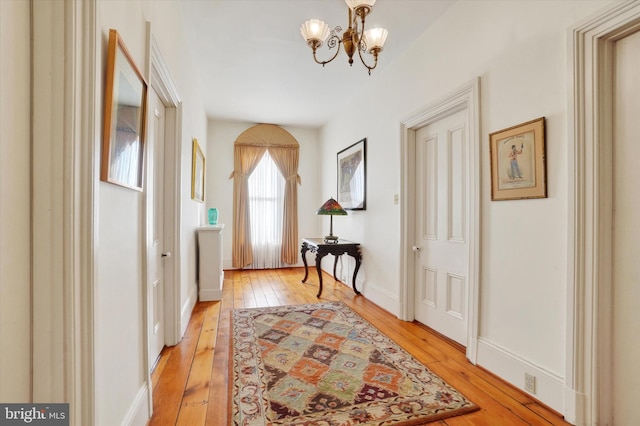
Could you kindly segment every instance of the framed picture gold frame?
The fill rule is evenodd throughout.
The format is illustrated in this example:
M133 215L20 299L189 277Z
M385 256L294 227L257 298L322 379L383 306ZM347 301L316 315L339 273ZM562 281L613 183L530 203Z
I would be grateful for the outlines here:
M205 196L205 184L206 160L196 138L193 138L192 159L192 171L191 194L192 199L199 202L204 202Z
M106 79L105 84L104 121L100 180L139 191L143 190L143 171L145 144L147 89L147 83L132 58L117 30L110 29L109 36Z
M546 179L545 148L545 118L541 117L509 128L494 132L489 135L490 141L491 173L491 195L493 201L539 198L547 198Z

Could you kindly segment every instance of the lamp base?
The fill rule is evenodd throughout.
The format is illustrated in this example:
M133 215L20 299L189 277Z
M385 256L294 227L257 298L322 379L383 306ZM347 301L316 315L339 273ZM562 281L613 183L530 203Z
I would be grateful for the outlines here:
M337 243L338 241L338 237L333 235L329 235L324 237L324 242L327 243Z

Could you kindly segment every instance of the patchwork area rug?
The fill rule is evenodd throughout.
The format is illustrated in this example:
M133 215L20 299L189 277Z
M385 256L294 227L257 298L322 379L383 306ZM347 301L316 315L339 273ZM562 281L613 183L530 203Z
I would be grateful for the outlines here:
M328 426L373 425L417 425L474 411L478 408L369 323L341 302L237 310L233 311L231 396L230 401L234 425L248 426L283 425Z

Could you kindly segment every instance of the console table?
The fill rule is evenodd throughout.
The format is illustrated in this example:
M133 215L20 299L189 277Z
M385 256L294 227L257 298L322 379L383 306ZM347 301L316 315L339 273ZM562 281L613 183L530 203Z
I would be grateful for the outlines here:
M323 283L321 269L321 259L329 253L335 256L333 272L334 279L339 280L336 276L336 269L338 258L343 254L347 254L355 259L355 268L353 273L352 284L354 292L358 295L360 294L356 286L356 277L360 267L362 257L360 252L359 243L344 240L340 240L331 243L325 242L323 238L303 238L301 250L301 254L305 269L305 274L302 283L306 282L308 275L308 267L306 259L306 252L309 251L316 254L316 267L319 280L319 289L317 297L320 298L323 288Z

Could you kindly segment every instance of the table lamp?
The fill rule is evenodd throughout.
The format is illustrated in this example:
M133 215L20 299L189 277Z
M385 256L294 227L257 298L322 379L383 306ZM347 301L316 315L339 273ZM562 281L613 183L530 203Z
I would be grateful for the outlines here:
M316 212L317 215L330 215L330 231L329 235L324 237L324 241L328 243L337 243L338 237L333 235L332 226L332 221L333 215L347 215L347 213L335 199L331 198L323 204Z

